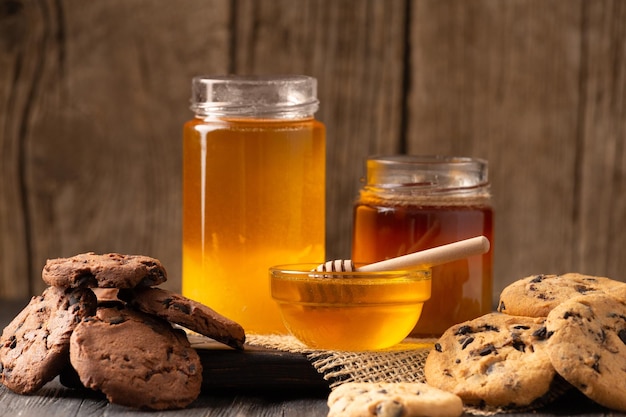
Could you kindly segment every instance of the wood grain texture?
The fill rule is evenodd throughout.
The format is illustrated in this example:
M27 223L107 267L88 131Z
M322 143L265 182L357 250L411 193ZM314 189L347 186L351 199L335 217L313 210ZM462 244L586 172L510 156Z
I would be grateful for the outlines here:
M448 1L421 1L413 8L411 86L409 103L408 150L414 153L441 153L482 157L489 160L496 217L494 297L510 281L533 273L578 271L624 279L624 265L617 254L618 242L609 238L609 224L623 224L626 213L622 197L615 187L624 187L623 174L623 134L623 67L606 56L604 63L589 53L603 49L623 64L624 33L621 7L608 2L585 6L585 2L499 1L466 2ZM589 88L599 89L611 111L599 116L610 133L597 131L597 120L589 121L590 115ZM619 154L608 161L593 152L610 153L615 147ZM598 212L592 214L591 207L604 214L605 226L597 225ZM607 167L604 173L594 172L594 164ZM599 245L599 250L585 249L586 245ZM617 81L619 88L608 88Z
M326 417L328 413L325 397L306 396L301 393L294 394L284 392L273 395L228 394L219 392L214 394L204 393L186 409L171 411L149 411L150 417L166 417L170 416L183 417L201 416L238 417L250 416L277 417ZM95 393L66 389L57 380L53 380L35 394L26 396L13 393L0 384L0 417L29 416L64 417L68 416L83 417L139 417L146 416L148 412L111 404ZM568 415L575 415L592 417L625 416L626 414L617 412L600 407L587 400L580 394L573 392L545 409L524 413L514 413L500 414L509 417L548 417ZM466 413L462 416L472 416Z
M89 251L149 254L162 260L170 272L170 280L165 286L180 288L181 178L181 123L193 116L188 107L191 76L205 72L226 72L228 65L228 45L229 1L186 1L175 5L152 1L64 2L25 2L19 9L20 25L2 30L8 31L31 27L11 43L14 73L1 86L4 106L11 108L2 131L3 148L15 149L3 169L2 186L7 192L2 194L2 260L3 294L12 295L41 292L43 285L39 277L45 259Z
M348 257L351 243L352 209L367 154L440 153L483 157L489 160L496 213L494 297L508 282L531 273L576 271L625 279L626 215L626 14L624 1L494 0L367 0L356 2L348 0L259 1L251 0L185 0L174 3L151 0L46 0L38 1L0 0L0 296L17 297L41 292L40 270L47 258L89 251L140 253L160 258L170 271L169 289L180 289L181 173L181 125L192 116L188 108L191 77L205 73L304 73L318 77L321 106L317 117L327 125L327 257Z
M0 294L9 297L18 297L29 293L32 275L29 269L28 252L30 231L26 211L28 192L25 185L26 168L24 158L26 150L23 139L31 127L32 109L32 98L36 89L36 70L41 52L37 45L41 42L42 32L42 25L36 25L30 30L26 30L28 22L38 18L33 10L25 9L20 2L2 3L0 9L0 247Z
M626 260L624 248L626 247L626 160L626 4L622 1L604 1L600 2L584 2L583 43L581 47L585 57L581 71L581 87L584 100L581 110L578 140L577 189L577 210L574 219L578 237L575 248L575 264L578 269L589 272L598 271L605 275L626 280Z
M109 403L96 393L65 389L56 379L48 384L35 395L25 396L13 393L0 384L0 417L11 417L16 415L62 417L68 416L83 417L133 417L146 416L147 412ZM310 416L315 417L325 417L328 412L325 399L313 397L285 395L281 397L246 395L233 394L229 395L220 394L214 395L209 394L201 396L184 410L154 411L148 413L152 417L165 417L174 415L178 417L207 416L233 417L238 416L292 417Z

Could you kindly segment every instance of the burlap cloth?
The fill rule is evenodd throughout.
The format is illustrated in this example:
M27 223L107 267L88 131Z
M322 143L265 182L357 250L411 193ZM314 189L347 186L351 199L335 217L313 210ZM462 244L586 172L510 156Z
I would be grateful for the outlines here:
M425 382L423 366L429 351L436 339L407 339L403 342L391 348L385 350L372 352L351 352L324 350L314 350L307 347L292 336L284 335L257 335L251 334L247 336L246 342L250 345L290 352L303 354L308 358L314 368L328 381L331 388L347 382Z

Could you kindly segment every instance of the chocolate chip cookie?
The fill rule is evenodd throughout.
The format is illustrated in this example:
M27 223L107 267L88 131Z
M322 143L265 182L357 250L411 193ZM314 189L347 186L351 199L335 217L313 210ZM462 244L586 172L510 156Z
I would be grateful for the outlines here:
M39 296L33 297L29 303L4 330L0 339L0 366L2 383L14 392L25 394L33 393L55 377L69 362L70 334L82 319L94 314L96 309L96 297L90 289L70 289L49 287Z
M626 411L626 337L626 303L606 294L599 293L573 298L560 304L549 313L545 323L545 338L544 347L556 371L566 380L597 403L615 410Z
M460 396L465 403L475 405L485 405L493 407L521 407L529 405L549 392L551 384L555 376L555 371L547 354L536 346L537 332L543 331L545 319L511 316L499 313L491 313L476 319L452 326L443 334L427 357L424 370L427 382L433 386Z
M186 406L196 399L200 392L202 380L202 368L198 354L190 345L183 331L174 329L167 321L136 311L121 307L98 308L96 316L82 321L72 333L70 345L70 362L78 374L83 385L88 388L102 391L110 402L136 408L158 410L181 408Z
M118 296L137 309L149 314L153 314L237 349L242 349L245 341L245 333L241 325L221 315L210 308L198 302L189 299L181 295L159 288L138 288L131 291L120 291Z
M514 282L505 288L501 293L497 311L511 315L535 317L546 317L552 309L562 302L576 296L597 293L610 293L619 290L622 294L626 293L626 284L622 282L603 277L590 276L577 273L569 273L561 275L533 275Z
M435 388L423 383L352 383L343 384L332 391L328 398L329 413L327 417L359 417L366 416L389 417L415 417L422 416L455 417L462 415L463 411L463 403L458 396Z
M161 284L167 280L167 272L159 260L147 256L137 255L127 255L115 253L103 254L97 254L90 252L67 258L49 259L42 270L42 278L48 285L64 287L91 287L114 288L133 288L137 286L148 286Z

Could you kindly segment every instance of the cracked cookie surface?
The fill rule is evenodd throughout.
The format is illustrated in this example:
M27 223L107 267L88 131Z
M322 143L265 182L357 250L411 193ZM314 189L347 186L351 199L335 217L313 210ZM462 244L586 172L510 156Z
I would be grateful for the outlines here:
M0 358L1 380L3 384L13 391L22 394L33 393L55 377L69 362L69 349L70 337L73 330L83 318L94 314L96 309L96 297L90 289L67 289L55 287L49 287L39 296L32 297L29 303L11 322L4 330L0 339Z
M506 287L501 293L498 308L499 312L515 316L546 317L551 310L561 303L573 297L598 293L613 293L626 294L626 284L609 278L593 276L576 273L567 273L562 275L546 274L534 275L517 280Z
M149 314L153 314L237 349L242 349L245 341L245 332L241 325L219 314L207 306L176 293L158 288L145 287L136 289L131 291L127 290L120 291L119 297L137 309Z
M616 410L626 411L626 335L626 303L606 294L594 294L574 298L562 303L550 312L545 322L546 338L542 344L557 372L567 381L597 403Z
M116 253L100 254L89 252L66 258L48 259L42 271L42 278L48 285L64 287L90 287L113 288L133 288L137 286L149 286L161 284L167 280L167 272L159 260L144 255L128 255Z
M540 399L549 392L551 384L555 376L555 371L547 354L542 349L535 347L538 335L544 328L544 318L536 318L511 316L495 312L452 326L440 338L426 360L424 371L427 382L433 386L458 395L466 404L487 405L493 407L519 407L526 406Z
M78 374L83 385L88 388L102 391L110 402L136 408L158 410L182 408L194 401L200 393L202 378L202 368L198 354L190 345L183 331L174 329L164 320L136 311L122 307L99 308L95 317L84 320L77 326L71 336L70 353L71 364Z

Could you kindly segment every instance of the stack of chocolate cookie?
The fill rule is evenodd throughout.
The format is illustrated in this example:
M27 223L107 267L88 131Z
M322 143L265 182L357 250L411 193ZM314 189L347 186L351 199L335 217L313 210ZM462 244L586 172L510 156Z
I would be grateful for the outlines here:
M132 407L159 410L185 407L198 397L202 381L202 368L198 354L191 346L183 330L173 327L174 323L209 337L237 349L243 349L245 334L241 326L201 304L177 294L155 287L167 280L166 270L158 260L146 256L86 253L69 258L48 260L42 272L42 278L50 286L39 296L34 297L4 330L0 339L0 375L2 383L14 392L25 394L33 393L58 375L77 375L83 387L103 392L110 402Z
M609 278L570 273L562 275L534 275L514 282L502 291L496 312L453 326L444 333L428 356L424 370L427 381L431 385L459 395L467 405L492 408L533 408L545 404L567 388L574 387L599 404L615 410L626 411L626 284Z

